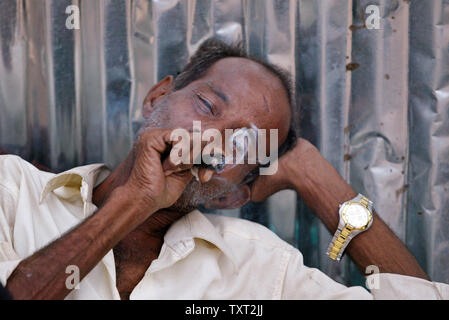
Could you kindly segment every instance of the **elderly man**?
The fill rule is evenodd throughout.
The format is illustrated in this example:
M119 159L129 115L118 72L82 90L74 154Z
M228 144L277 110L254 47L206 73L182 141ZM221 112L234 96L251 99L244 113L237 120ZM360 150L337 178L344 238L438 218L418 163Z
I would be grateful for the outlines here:
M0 278L15 299L306 299L435 298L448 297L448 285L431 282L405 246L373 211L370 201L353 190L311 144L295 135L295 108L288 79L283 72L274 66L246 56L241 50L216 40L209 40L204 43L177 77L168 76L151 88L143 103L143 115L146 120L132 151L122 163L110 173L102 164L82 166L56 175L41 171L16 156L0 156ZM261 201L276 191L293 188L335 236L328 250L329 257L338 261L345 248L362 272L369 265L377 265L380 270L378 289L373 289L371 293L360 287L346 287L334 281L318 270L304 266L301 253L264 227L245 220L200 213L196 208L238 208L250 200ZM171 135L174 128L184 128L192 132L193 120L201 122L203 129L214 128L220 130L242 128L277 129L280 156L276 174L257 176L257 165L245 164L227 166L220 172L200 167L197 179L193 179L189 164L174 164L167 155L173 146ZM342 211L338 206L344 203L346 209ZM82 281L76 282L77 274Z

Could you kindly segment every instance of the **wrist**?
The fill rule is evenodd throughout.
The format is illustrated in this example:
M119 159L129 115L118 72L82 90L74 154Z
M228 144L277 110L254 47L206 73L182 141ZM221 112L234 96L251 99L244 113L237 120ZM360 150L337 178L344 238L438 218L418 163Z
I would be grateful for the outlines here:
M132 215L136 216L140 220L142 220L142 222L159 209L156 204L152 199L147 196L142 188L138 188L126 182L124 185L115 188L107 202L110 200L115 202L121 207L126 208L126 212L128 212Z
M311 149L301 157L298 157L298 164L289 170L292 184L294 189L305 203L327 227L332 233L336 230L339 219L338 209L340 204L355 197L357 194L351 187L338 173L330 163L315 149Z
M302 166L298 163L294 163L290 162L285 165L285 176L284 180L286 185L291 189L295 190L299 195L304 188L303 184L304 184L306 177L305 173L300 167Z
M307 183L310 175L317 177L317 174L321 174L321 172L317 170L322 160L326 161L315 146L305 139L299 138L296 146L293 151L295 153L290 158L291 160L284 163L285 167L285 179L289 185L299 193L308 187Z

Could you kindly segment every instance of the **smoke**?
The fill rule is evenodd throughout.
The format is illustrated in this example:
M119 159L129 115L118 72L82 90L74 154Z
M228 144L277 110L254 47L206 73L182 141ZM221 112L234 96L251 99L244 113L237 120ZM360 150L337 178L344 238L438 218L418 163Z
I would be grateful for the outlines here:
M225 178L217 176L213 176L211 180L206 183L202 183L194 179L188 184L178 200L174 203L170 209L184 213L187 213L212 200L223 196L237 189L236 183L231 183Z
M186 187L178 200L169 209L183 213L187 213L195 209L211 200L215 199L236 189L236 185L225 178L214 175L210 181L206 183L201 183L194 178ZM171 122L171 118L169 112L168 104L166 99L161 99L161 101L156 104L149 117L144 122L136 135L136 139L139 139L140 135L146 130L152 128L167 128L172 127Z

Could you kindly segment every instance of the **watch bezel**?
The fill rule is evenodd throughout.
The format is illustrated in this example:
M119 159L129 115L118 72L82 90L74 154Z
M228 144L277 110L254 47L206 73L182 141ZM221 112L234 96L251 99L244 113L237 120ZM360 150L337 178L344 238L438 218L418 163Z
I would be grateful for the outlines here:
M362 231L367 229L370 225L373 219L373 216L371 211L365 206L359 202L355 201L347 201L341 206L340 210L340 214L342 218L346 225L349 225L352 229L356 230L360 230ZM346 215L347 209L352 205L357 205L363 207L368 213L368 220L366 224L364 226L360 227L356 227L350 224L347 219Z

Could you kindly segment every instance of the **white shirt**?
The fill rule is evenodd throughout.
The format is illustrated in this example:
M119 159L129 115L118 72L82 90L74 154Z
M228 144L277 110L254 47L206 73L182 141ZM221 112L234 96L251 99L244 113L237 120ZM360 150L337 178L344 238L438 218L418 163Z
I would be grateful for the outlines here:
M304 266L301 253L262 225L240 219L215 215L205 215L195 210L174 223L165 234L162 249L157 259L152 262L142 279L131 293L130 299L374 299L422 299L449 298L449 285L406 276L390 274L378 274L379 288L370 292L361 287L347 287L334 281L319 270ZM97 209L91 201L93 188L104 180L110 172L103 164L97 164L78 167L56 175L41 171L17 156L0 156L0 281L5 285L9 276L20 262L82 221ZM81 282L78 289L73 290L65 299L120 299L116 284L114 256L111 249Z

